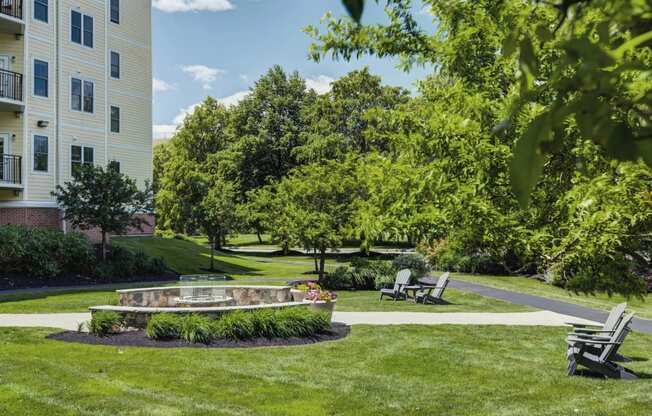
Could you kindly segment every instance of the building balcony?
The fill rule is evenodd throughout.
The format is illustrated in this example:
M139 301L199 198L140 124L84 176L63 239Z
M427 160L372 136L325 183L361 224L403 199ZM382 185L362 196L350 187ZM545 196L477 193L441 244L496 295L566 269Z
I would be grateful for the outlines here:
M24 112L23 84L23 75L15 72L2 69L0 69L0 111L4 112L8 111L19 112Z
M0 154L0 189L7 189L20 190L23 188L22 177L22 158L21 156L6 154Z
M14 34L22 34L24 33L23 6L23 0L0 0L0 32Z

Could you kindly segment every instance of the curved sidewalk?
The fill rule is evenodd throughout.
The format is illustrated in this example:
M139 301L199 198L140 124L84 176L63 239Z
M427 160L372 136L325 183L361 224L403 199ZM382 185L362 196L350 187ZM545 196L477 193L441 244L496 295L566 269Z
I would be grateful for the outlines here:
M569 322L575 322L589 324L593 322L548 311L540 311L536 312L512 313L431 313L409 312L334 312L333 321L340 322L350 325L362 324L369 325L404 325L408 324L425 325L440 325L444 324L467 325L495 325L518 326L562 326ZM12 314L0 315L0 327L49 327L70 330L77 330L80 323L90 319L90 313L66 313L64 314Z

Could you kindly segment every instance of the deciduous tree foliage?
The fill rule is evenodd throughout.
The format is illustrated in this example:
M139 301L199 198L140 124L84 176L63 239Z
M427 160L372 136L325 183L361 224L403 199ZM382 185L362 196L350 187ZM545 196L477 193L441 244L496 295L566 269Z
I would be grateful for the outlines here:
M123 234L130 228L141 228L149 223L139 214L152 213L152 193L150 185L146 183L141 191L138 187L136 182L118 171L117 167L111 162L106 168L99 166L82 166L75 174L73 180L57 187L53 194L64 213L64 219L73 226L84 230L99 229L102 237L101 241L102 259L106 260L107 234Z

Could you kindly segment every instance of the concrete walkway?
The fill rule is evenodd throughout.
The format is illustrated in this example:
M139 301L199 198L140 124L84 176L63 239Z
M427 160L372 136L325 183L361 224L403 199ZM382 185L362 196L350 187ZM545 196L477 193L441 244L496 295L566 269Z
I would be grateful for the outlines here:
M602 322L606 321L608 315L607 311L598 310L566 302L543 297L490 287L475 283L457 280L451 280L448 286L460 290L475 293L486 297L490 297L516 304L529 306L566 315L589 320ZM636 331L652 334L652 320L638 318L634 318L632 324L632 328Z
M515 313L430 313L408 312L334 312L333 321L340 322L350 325L362 324L371 325L402 325L406 324L429 325L454 324L465 325L497 325L520 326L563 326L569 322L592 324L593 322L547 311ZM63 314L14 314L0 315L0 327L49 327L70 330L77 330L80 323L90 320L90 313L65 313Z

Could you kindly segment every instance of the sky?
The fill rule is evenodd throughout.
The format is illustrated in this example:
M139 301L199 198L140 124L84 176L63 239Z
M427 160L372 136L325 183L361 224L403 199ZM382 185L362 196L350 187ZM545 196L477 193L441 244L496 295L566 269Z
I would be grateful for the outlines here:
M307 54L312 39L301 30L309 24L318 25L322 16L330 10L335 16L347 15L340 0L153 0L153 64L154 82L153 132L155 139L170 137L184 116L209 95L228 105L233 105L246 96L249 89L259 77L274 65L279 64L288 72L297 70L309 86L319 93L327 92L331 82L352 70L368 66L371 72L381 76L384 83L414 90L414 81L424 78L432 69L418 68L406 73L396 68L396 61L367 57L349 62L325 59L318 63L309 60ZM373 2L369 2L362 21L367 23L385 21L384 11ZM415 7L415 16L426 27L432 25L430 16Z

